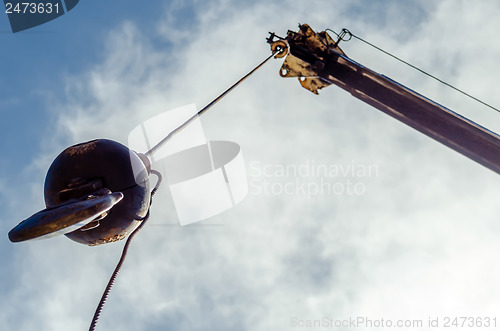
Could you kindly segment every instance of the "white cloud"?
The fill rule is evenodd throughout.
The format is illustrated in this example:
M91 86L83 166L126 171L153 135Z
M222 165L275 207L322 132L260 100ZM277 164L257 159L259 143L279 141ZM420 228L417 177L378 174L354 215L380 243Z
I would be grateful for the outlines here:
M230 140L240 143L247 164L258 160L261 164L298 165L310 159L320 164L377 164L379 176L363 179L367 192L360 196L317 196L310 199L294 195L250 195L237 207L201 225L182 228L175 226L175 215L167 192L160 192L153 205L151 223L135 238L129 257L101 317L100 329L189 330L285 330L292 315L302 319L356 316L423 319L435 316L488 315L497 312L500 269L494 263L498 245L498 176L356 100L334 86L315 96L300 88L298 81L279 78L278 71L281 61L273 60L201 118L208 138ZM357 8L363 15L341 16L348 9L342 1L331 4L298 1L288 6L260 1L237 13L227 1L202 9L193 25L178 32L172 24L159 25L159 34L182 36L170 41L178 48L161 48L133 22L125 22L110 33L104 60L85 75L71 78L67 88L68 102L60 106L56 135L74 143L102 136L125 142L129 131L142 121L162 111L195 101L200 108L270 53L264 40L269 30L284 35L287 29L296 29L297 22L308 23L315 29L349 27L356 33L424 64L430 63L433 73L487 87L495 83L494 75L484 77L475 74L482 63L490 63L499 50L491 41L485 53L477 50L482 45L469 35L483 26L483 14L489 16L498 5L492 2L471 5L467 2L444 1L436 7L419 12L423 23L416 25L411 39L402 41L395 29L411 30L402 18L383 25L361 3ZM0 322L18 330L43 329L50 330L85 329L119 254L120 244L88 248L62 238L26 244L18 249L15 273L18 277L5 299L13 301L11 308L0 315ZM344 47L349 56L362 63L366 60L397 80L402 77L415 89L429 94L434 85L399 67L368 59L369 50L354 41ZM7 317L22 308L27 319L12 321ZM451 92L440 89L442 100L454 100ZM484 89L484 96L496 100L495 91ZM461 25L467 36L461 41L457 27ZM400 2L390 2L390 12L396 11ZM498 25L491 19L485 34ZM493 122L496 117L480 114L480 118ZM481 64L470 58L480 52ZM288 178L270 178L281 184Z

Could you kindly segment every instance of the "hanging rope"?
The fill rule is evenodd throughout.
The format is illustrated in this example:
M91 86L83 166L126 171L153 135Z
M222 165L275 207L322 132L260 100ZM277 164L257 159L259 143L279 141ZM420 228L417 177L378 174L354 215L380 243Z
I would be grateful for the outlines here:
M270 59L277 53L278 53L282 50L278 47L273 53L253 69L230 87L207 105L178 127L172 131L164 138L148 151L144 154L149 157L159 149L167 142L172 139L175 135L181 131L193 121L204 113L219 101L225 96L242 82L256 71L266 63Z
M261 67L276 54L282 51L282 49L278 47L272 54L248 73L226 90L202 109L178 127L172 131L164 138L149 150L144 154L149 157L153 154L174 136L209 109L219 101L237 86ZM124 263L131 242L134 237L143 227L149 218L150 213L149 208L146 216L141 220L142 222L129 236L124 246L120 259L113 272L103 293L95 312L90 326L89 331L94 331L102 309L109 295L111 289ZM155 188L152 190L150 204L151 205L153 196L156 192L161 182L162 178L161 174L155 170L151 170L151 173L155 174L158 178Z
M95 312L90 326L89 331L94 331L101 312L104 305L108 297L112 287L124 263L131 242L135 235L142 229L149 218L150 214L149 208L145 217L141 219L141 223L129 236L123 248L122 253L120 259L115 268L103 293ZM160 185L162 180L162 176L159 172L155 170L151 170L151 173L155 174L158 178L157 182L154 188L151 192L150 205L151 206L153 196L157 191Z
M340 34L337 33L331 29L327 29L324 31L330 31L336 35L338 39L335 46L341 41L350 41L353 37L368 45L389 56L414 69L435 80L446 86L447 86L460 93L482 104L487 107L500 113L500 109L497 108L479 99L456 87L423 70L412 64L411 64L373 44L358 36L352 33L347 29L343 28Z

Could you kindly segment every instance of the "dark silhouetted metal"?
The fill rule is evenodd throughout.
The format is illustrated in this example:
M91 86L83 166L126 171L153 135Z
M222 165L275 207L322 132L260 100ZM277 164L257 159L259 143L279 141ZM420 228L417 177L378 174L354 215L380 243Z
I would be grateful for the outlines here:
M286 38L276 41L274 33L268 42L272 43L278 43L282 48L284 43L288 46L287 55L279 74L284 77L298 77L301 85L312 92L318 94L318 90L329 85L334 84L344 89L357 98L365 102L475 161L500 174L500 136L419 94L389 78L375 72L348 58L338 47L338 42L334 42L325 31L316 33L307 25L301 25L298 32L289 31Z
M117 203L122 200L123 196L121 192L113 193L109 192L102 192L102 195L88 195L79 200L74 199L58 206L45 209L33 215L29 218L23 221L9 232L9 239L13 242L18 242L35 239L47 238L71 232L83 227L92 222L102 214L107 212Z
M97 220L93 227L80 229L65 235L70 239L88 245L96 245L116 241L124 238L129 234L140 224L140 220L145 216L149 208L150 194L148 171L144 163L138 155L125 146L115 141L104 139L98 139L66 148L54 161L47 172L44 190L45 200L47 207L59 205L73 193L77 195L90 194L85 188L90 191L100 185L92 184L102 182L102 186L113 192L122 192L124 197L120 203L116 204L102 220Z

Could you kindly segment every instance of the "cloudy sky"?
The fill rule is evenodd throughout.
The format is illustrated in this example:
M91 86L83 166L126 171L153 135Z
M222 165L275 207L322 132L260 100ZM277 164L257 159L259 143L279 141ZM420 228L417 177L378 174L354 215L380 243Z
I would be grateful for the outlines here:
M500 251L500 176L331 86L317 96L301 88L296 79L282 79L278 74L282 60L273 60L201 118L207 139L236 141L242 148L251 192L237 207L193 226L180 227L165 184L152 207L151 221L133 242L127 262L104 309L98 330L276 330L301 329L298 323L324 319L421 320L424 326L436 317L442 330L447 317L495 318L500 328L500 268L497 257ZM5 330L87 330L96 305L121 252L123 242L95 247L83 246L63 237L12 245L6 235L17 223L43 208L43 182L50 163L66 146L96 138L109 138L126 144L129 132L139 123L167 110L195 102L200 108L271 53L265 39L271 30L284 37L288 29L297 30L297 23L308 23L315 30L348 28L354 33L498 107L500 98L497 87L500 46L498 40L500 4L496 1L423 0L285 1L149 1L81 2L72 11L58 19L28 31L12 34L6 15L0 15L2 50L0 58L0 149L0 224L1 234L0 329ZM463 97L354 40L341 45L349 57L408 86L499 133L500 115ZM294 173L282 170L319 168L369 170L335 174ZM346 190L333 192L312 190L319 183ZM371 329L363 325L343 328L322 328L337 330Z

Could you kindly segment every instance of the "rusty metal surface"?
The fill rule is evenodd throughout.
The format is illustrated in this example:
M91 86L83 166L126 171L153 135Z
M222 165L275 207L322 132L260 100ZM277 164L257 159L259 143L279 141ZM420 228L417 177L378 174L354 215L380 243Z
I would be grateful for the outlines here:
M289 55L289 47L287 42L285 41L287 40L279 40L277 41L272 43L271 45L271 49L272 53L276 53L274 57L277 58L282 58L288 55Z
M9 239L13 242L18 242L35 239L47 238L71 232L84 226L91 222L101 214L110 210L113 206L121 201L123 197L123 193L117 192L113 193L109 192L109 194L98 196L90 196L80 200L72 200L66 203L60 205L45 209L33 215L19 224L9 232Z
M149 174L145 164L137 154L118 142L105 139L99 139L69 147L62 152L54 161L48 171L46 178L44 191L46 204L49 207L63 203L65 198L80 194L101 186L113 192L122 192L124 196L122 201L110 210L105 217L83 229L78 229L65 235L69 238L80 243L93 246L120 240L126 237L140 224L139 220L145 216L149 208L150 197Z
M346 56L328 36L325 32L316 33L307 25L301 25L298 32L289 31L285 40L289 47L288 53L280 72L281 77L298 77L302 86L314 93L318 94L318 90L330 84L334 84L348 91L355 97L365 102L426 135L490 169L500 174L500 136L463 117L408 88L355 62Z
M89 181L81 178L77 178L72 180L71 180L69 185L67 189L64 189L58 192L58 199L61 201L66 201L71 199L78 198L90 193L95 192L103 188L103 184L101 180L97 179Z
M318 72L324 69L325 58L329 55L332 50L344 55L346 54L338 47L332 38L324 31L317 34L306 24L300 26L299 32L288 31L287 38L274 41L271 40L276 36L273 34L270 39L271 43L271 50L274 51L276 47L286 45L287 51L281 52L279 57L287 56L280 70L280 77L297 77L301 86L318 95L318 90L330 85L330 83L318 75Z

